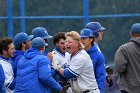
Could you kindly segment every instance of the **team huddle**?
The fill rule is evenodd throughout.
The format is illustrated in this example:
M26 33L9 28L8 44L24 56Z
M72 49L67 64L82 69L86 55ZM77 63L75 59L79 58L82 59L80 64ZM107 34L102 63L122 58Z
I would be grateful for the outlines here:
M113 72L109 67L105 68L105 60L103 55L97 43L102 40L103 32L105 28L101 26L99 22L89 22L79 33L76 31L64 32L60 32L52 36L48 34L47 30L43 27L37 27L32 30L32 35L28 35L22 32L16 34L13 40L7 37L0 38L0 71L1 75L0 80L0 93L104 93L104 88L106 80L111 87L114 84L106 78L108 74ZM53 42L55 47L52 51L48 51L48 40L53 38Z

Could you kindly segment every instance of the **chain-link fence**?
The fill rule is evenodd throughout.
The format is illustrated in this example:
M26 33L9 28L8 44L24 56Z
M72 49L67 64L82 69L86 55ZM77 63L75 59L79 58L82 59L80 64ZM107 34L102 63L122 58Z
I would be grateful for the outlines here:
M58 32L63 31L65 32L73 30L80 32L80 30L84 28L85 24L88 21L98 21L100 22L102 26L106 28L103 39L99 45L105 57L107 64L113 64L114 56L115 53L118 47L122 44L129 41L129 35L130 27L133 23L138 22L139 22L140 16L140 0L87 0L0 0L0 37L8 36L12 37L17 33L23 31L24 31L28 34L31 34L32 29L38 26L40 26L45 27L50 35L54 35ZM54 47L51 38L49 41L49 48L50 50ZM109 92L112 93L116 93L114 92Z

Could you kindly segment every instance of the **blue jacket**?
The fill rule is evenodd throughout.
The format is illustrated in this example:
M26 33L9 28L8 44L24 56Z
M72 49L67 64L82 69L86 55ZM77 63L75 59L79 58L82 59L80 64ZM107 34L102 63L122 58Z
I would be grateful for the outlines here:
M51 90L54 90L58 92L63 88L53 79L55 78L52 78L51 73L50 62L49 58L45 56L42 54L41 53L38 49L31 48L29 49L25 52L23 57L21 59L18 64L17 70L17 74L16 81L15 92L13 93L51 93L50 89Z
M14 79L9 87L11 90L14 90L16 82L17 66L18 62L24 55L24 52L20 50L16 50L14 53L14 55L11 59L11 63L13 70L14 75Z
M91 58L93 62L94 69L96 81L97 81L98 87L100 91L100 93L103 93L104 88L105 84L105 77L106 79L105 70L105 60L103 54L100 52L99 51L95 45L93 45L87 52Z
M19 60L24 56L24 52L20 50L16 50L14 53L14 56L12 58L12 64L14 75L14 79L16 77L17 71L17 65Z
M44 54L45 55L47 55L49 53L48 49L45 49Z
M4 85L5 77L3 69L0 63L0 93L5 93L5 90Z

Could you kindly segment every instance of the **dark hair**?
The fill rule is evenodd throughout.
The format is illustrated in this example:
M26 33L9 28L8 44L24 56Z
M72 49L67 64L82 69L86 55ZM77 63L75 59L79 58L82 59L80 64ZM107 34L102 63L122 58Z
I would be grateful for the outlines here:
M91 43L93 45L94 45L95 37L88 37L92 39L93 39Z
M134 37L140 37L140 34L136 33L131 32L133 33L130 34Z
M22 47L22 43L19 45L15 45L15 49L17 50L21 50L23 46ZM25 44L26 44L26 42L22 42Z
M3 37L5 38L0 38L0 53L1 55L3 50L4 50L8 51L9 47L7 46L14 42L12 40L12 39L8 37Z
M54 36L54 37L53 41L54 45L59 42L60 39L62 39L66 40L65 33L66 32L60 32L58 33Z

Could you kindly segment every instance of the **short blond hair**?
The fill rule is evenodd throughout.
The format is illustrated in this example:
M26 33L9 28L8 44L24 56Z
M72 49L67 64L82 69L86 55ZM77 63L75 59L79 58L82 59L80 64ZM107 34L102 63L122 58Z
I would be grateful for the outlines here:
M84 49L85 48L81 41L81 38L77 31L72 31L68 32L64 35L67 37L68 36L73 38L73 40L77 41L79 43L79 47L80 49Z

